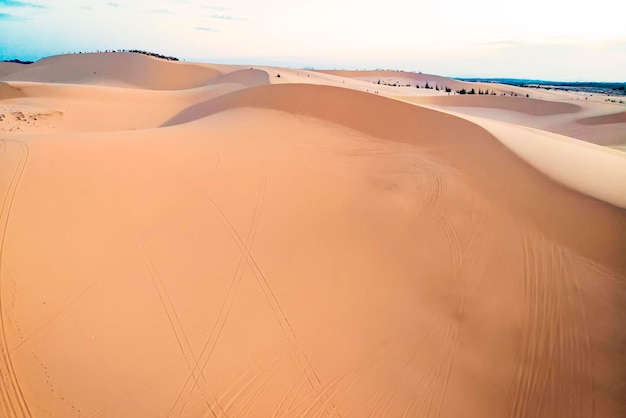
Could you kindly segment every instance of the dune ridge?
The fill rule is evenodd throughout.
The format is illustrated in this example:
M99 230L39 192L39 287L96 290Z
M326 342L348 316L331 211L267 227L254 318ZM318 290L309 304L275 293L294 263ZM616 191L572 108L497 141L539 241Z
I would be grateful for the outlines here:
M164 127L186 123L231 109L254 107L271 109L313 117L352 128L372 136L407 143L427 149L443 151L437 153L456 168L468 174L474 183L489 194L496 194L509 203L512 211L526 211L549 232L560 223L555 221L562 216L558 208L549 209L542 204L553 193L560 193L566 198L576 200L576 194L563 189L555 184L548 189L532 186L537 182L541 182L541 174L536 173L506 148L500 145L499 141L481 127L464 119L437 111L410 105L392 99L334 87L290 84L265 86L243 90L191 106L164 123ZM569 235L574 246L587 245L576 241L577 232L570 227L584 221L587 212L582 211L569 226L561 226L561 233ZM533 193L541 191L542 196L527 197L522 191ZM615 186L607 185L613 192L621 194ZM623 159L617 157L617 166L622 167ZM508 184L516 184L517 188L510 188ZM596 252L594 259L602 256ZM586 191L588 187L576 187ZM614 254L608 258L614 259Z

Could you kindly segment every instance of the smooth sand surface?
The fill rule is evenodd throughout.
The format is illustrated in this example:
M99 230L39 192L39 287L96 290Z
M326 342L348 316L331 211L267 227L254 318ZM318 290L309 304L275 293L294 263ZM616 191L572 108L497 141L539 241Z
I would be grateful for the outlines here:
M390 95L401 100L469 116L474 116L533 128L558 134L605 146L626 146L626 122L623 115L624 105L609 103L599 100L583 100L574 93L559 92L559 97L549 97L538 95L534 90L529 90L531 97L491 96L442 96L426 97L419 95Z
M537 118L599 116L603 108L568 113L573 107L525 101L520 111L493 107L494 118L455 112L472 107L417 104L409 93L396 95L392 87L370 92L371 83L337 75L284 69L171 63L129 53L55 57L4 78L0 88L0 235L0 416L13 417L237 417L534 417L557 418L618 417L626 413L623 387L626 377L626 211L606 196L626 190L624 178L598 177L587 171L563 179L544 175L540 167L554 165L570 171L607 169L605 154L590 144L588 153L575 141L499 121L498 111ZM620 152L611 152L614 174L625 167ZM136 61L136 70L121 64ZM536 107L550 115L534 115Z
M529 98L522 98L507 96L494 96L457 95L441 97L425 97L420 99L419 103L431 105L435 105L455 107L465 107L507 110L533 116L548 116L577 113L582 110L580 106L572 103L555 102Z
M17 72L26 68L23 64L8 62L0 62L0 77L3 77L13 73Z
M22 65L23 70L10 73L1 80L9 79L13 81L34 81L54 83L87 84L102 84L115 86L132 87L156 90L174 90L185 89L202 86L221 75L219 71L202 65L160 60L142 54L124 53L106 53L102 54L79 54L50 57L29 65Z
M626 124L626 111L621 112L612 114L593 117L586 118L578 120L578 123L585 125L591 125L614 124Z

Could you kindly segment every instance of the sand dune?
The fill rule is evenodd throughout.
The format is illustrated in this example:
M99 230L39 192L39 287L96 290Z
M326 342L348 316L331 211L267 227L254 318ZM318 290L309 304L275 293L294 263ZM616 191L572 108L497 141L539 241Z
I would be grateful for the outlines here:
M22 71L14 72L0 79L0 81L25 81L55 83L90 84L141 88L155 90L178 90L199 87L208 83L221 75L217 70L205 66L161 60L140 54L126 53L109 53L116 56L111 57L106 54L84 54L66 55L47 58L24 67Z
M516 154L541 172L560 183L580 192L617 206L626 209L626 154L622 152L617 152L611 149L560 135L525 127L517 126L495 121L460 115L462 117L474 122L485 128ZM576 166L576 170L571 169Z
M284 417L351 416L573 418L622 416L626 410L622 390L626 376L623 325L626 319L626 211L554 181L521 158L530 149L548 165L575 145L563 139L557 152L542 132L526 133L524 128L446 111L369 93L360 80L338 83L336 76L291 70L261 69L205 66L216 75L194 89L188 79L180 91L85 85L74 56L55 58L54 72L77 75L63 84L8 82L25 96L1 100L0 106L22 112L50 108L65 112L58 123L22 131L0 132L0 232L0 412L6 417L267 416ZM105 54L87 56L84 65L115 66L125 55ZM579 151L570 171L600 160ZM585 183L594 190L617 189L622 179L607 179L604 184ZM533 103L547 112L550 105L512 99L501 106ZM161 63L142 60L145 71L158 73ZM133 78L116 69L115 79L130 85ZM552 116L587 117L586 110ZM0 127L19 126L13 117Z
M15 63L9 62L0 62L0 77L4 77L8 75L22 70L26 68L24 64Z
M476 83L466 82L436 75L401 71L360 71L338 70L316 70L316 72L335 75L347 78L365 81L376 84L379 80L383 83L391 83L410 84L414 91L417 83L421 89L425 87L426 83L431 87L439 86L442 91L446 86L455 91L465 89L468 91L474 88L477 93L480 89L499 94L513 94L524 95L530 92L535 95L534 91L524 88L496 83ZM565 95L560 92L554 91L542 91L543 97L562 97ZM436 95L435 91L431 91L429 95Z
M612 114L586 118L580 119L577 122L584 125L590 125L613 124L618 124L616 123L626 124L626 112L620 112Z
M376 82L381 79L381 83L392 83L396 82L409 83L414 87L417 82L423 88L427 82L434 87L436 84L442 88L446 86L452 89L457 90L464 88L470 89L474 87L478 88L479 83L468 83L445 77L429 74L416 73L399 71L359 71L337 70L315 70L317 72L362 80L370 82Z
M2 100L14 98L24 97L25 95L20 89L6 83L4 83L0 82L0 100Z
M581 107L575 104L571 103L558 102L521 97L499 96L466 96L425 97L415 98L412 102L443 106L466 107L471 107L495 109L509 110L535 116L545 116L567 114L581 112Z
M571 137L595 144L609 146L618 146L626 144L623 127L619 121L620 115L615 113L617 106L611 104L580 100L572 94L568 97L553 97L548 100L533 98L502 96L438 96L408 95L390 96L406 102L425 105L445 111L451 111L457 114L471 116L505 122L537 129ZM537 94L531 90L529 94Z
M269 75L264 71L250 68L250 70L246 69L239 70L233 71L223 75L214 82L217 83L237 83L245 85L247 87L251 87L268 84L270 83L269 79Z
M102 131L143 129L157 127L176 113L193 104L246 88L269 83L268 74L263 71L246 69L234 71L214 79L211 83L201 87L177 91L168 91L119 88L115 87L75 84L56 84L21 82L0 83L0 96L9 99L0 104L0 112L17 123L0 127L0 131L34 132L53 128L66 131ZM184 72L177 74L173 72L170 77L184 76Z

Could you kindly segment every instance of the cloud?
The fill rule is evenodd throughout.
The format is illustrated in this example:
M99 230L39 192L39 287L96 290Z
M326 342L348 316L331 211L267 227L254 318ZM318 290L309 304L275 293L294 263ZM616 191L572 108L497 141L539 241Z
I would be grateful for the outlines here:
M218 31L214 29L209 27L197 27L194 29L207 32L216 32Z
M223 20L240 21L248 22L248 19L229 15L215 14L214 14L210 16L210 18L215 19Z
M22 7L37 8L42 9L40 8L45 8L45 6L38 4L31 3L19 1L20 0L0 0L0 7Z
M108 2L107 5L111 7L119 7L120 5L119 3L113 2Z
M148 11L148 13L155 14L167 14L172 15L175 13L167 9L155 9L153 10Z
M21 21L30 20L30 18L12 15L7 13L1 13L0 11L0 21Z

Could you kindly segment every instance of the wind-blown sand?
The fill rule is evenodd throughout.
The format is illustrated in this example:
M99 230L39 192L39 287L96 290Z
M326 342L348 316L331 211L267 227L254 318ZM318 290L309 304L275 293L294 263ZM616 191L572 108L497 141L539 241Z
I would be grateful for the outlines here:
M113 53L53 57L0 80L0 188L3 201L0 216L0 417L260 416L537 417L616 417L625 414L626 212L619 199L626 187L623 153L589 144L589 153L569 138L501 122L498 110L540 119L617 113L615 108L569 101L493 97L491 118L487 107L455 106L423 103L401 88L368 92L370 83L336 75L285 69L170 63L143 56ZM554 166L570 172L563 178L554 174Z

